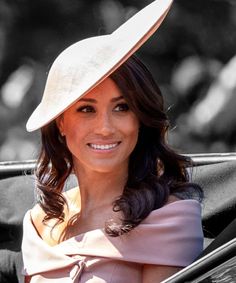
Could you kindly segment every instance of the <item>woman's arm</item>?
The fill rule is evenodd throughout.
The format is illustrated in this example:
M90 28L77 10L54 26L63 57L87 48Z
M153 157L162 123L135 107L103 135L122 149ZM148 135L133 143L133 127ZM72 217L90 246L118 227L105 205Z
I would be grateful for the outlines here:
M144 265L143 270L143 276L142 283L158 283L164 280L180 270L182 269L179 267L171 266L153 265Z

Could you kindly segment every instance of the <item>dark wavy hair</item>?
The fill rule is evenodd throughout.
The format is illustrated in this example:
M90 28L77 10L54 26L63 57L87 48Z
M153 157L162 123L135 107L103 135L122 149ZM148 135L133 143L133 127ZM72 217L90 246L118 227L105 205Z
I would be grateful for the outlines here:
M140 123L140 130L137 144L130 157L129 166L128 178L122 195L115 200L113 204L113 210L116 212L120 211L124 215L119 224L109 220L105 224L105 230L108 235L113 236L118 236L128 232L134 228L154 210L162 207L167 201L170 195L175 195L181 198L196 198L200 201L203 196L200 186L190 182L189 169L192 165L191 159L177 153L169 147L166 141L166 136L169 126L169 121L164 108L163 97L160 90L149 71L146 67L137 57L133 55L114 72L110 77L117 85L120 89L131 110L135 113ZM58 223L64 221L64 207L67 203L62 193L65 182L73 170L73 161L64 139L60 134L55 121L41 128L42 146L36 169L37 185L40 205L46 214L44 220L46 221L52 218L58 218Z

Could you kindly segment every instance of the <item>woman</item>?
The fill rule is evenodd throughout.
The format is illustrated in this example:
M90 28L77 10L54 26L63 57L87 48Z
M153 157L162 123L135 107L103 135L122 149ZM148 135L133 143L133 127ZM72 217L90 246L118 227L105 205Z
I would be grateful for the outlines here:
M124 57L109 67L109 72L102 71L93 87L81 92L82 85L81 80L81 63L74 54L80 55L80 43L71 47L61 54L51 69L42 102L27 124L28 129L41 128L42 146L36 169L38 196L38 204L26 214L24 222L24 233L22 249L25 268L26 282L144 282L160 282L194 260L202 250L201 210L200 206L201 190L199 186L188 182L187 167L192 164L187 158L179 155L169 148L165 140L168 127L168 120L164 111L163 99L159 89L146 67L132 54L135 49L128 48ZM72 172L76 175L78 185L66 191L62 191L66 181ZM88 73L95 73L93 66L100 71L103 67L102 59L100 68L93 61L95 57L90 54L85 66L93 64ZM86 86L90 85L86 77ZM141 43L138 39L136 45Z

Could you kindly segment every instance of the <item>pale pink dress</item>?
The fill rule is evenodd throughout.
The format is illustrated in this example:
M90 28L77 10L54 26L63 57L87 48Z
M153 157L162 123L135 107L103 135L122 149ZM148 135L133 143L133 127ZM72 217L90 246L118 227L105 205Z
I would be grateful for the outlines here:
M105 234L103 229L97 229L76 236L60 243L54 246L50 246L40 238L31 221L30 211L27 212L24 219L24 231L22 247L24 266L24 274L32 276L31 283L61 282L65 283L70 282L109 283L142 283L142 268L143 264L152 264L184 267L190 264L199 254L203 248L203 235L201 223L201 206L196 200L181 200L169 204L157 210L151 212L149 216L136 228L128 234L118 237L110 237Z

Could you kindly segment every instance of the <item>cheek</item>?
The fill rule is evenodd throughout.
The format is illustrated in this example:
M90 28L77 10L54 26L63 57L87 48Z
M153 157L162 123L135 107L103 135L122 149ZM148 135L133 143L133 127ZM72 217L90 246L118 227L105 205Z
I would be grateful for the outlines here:
M123 123L123 128L128 138L131 144L133 148L136 144L138 139L139 129L139 124L138 120L134 117L133 116L130 120L125 123Z
M67 138L74 139L76 139L81 136L82 137L86 130L87 126L85 122L86 121L82 121L79 119L72 116L76 116L73 114L70 115L65 115L64 122L64 132Z
M81 123L76 123L73 121L69 121L66 126L64 131L65 133L67 146L69 149L69 150L73 152L79 145L81 142L83 138L83 133L84 131L82 125L81 127Z

